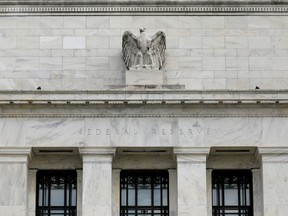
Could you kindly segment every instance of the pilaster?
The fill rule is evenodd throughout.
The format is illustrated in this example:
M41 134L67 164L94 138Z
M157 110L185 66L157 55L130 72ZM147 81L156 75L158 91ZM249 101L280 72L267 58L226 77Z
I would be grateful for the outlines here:
M35 216L36 206L36 182L37 170L35 169L33 170L29 170L28 173L28 211L28 216Z
M169 216L177 216L177 173L176 169L168 169L169 175Z
M82 216L100 215L103 216L112 216L112 163L115 150L114 148L79 148L83 161L83 169L82 192Z
M176 155L177 165L177 188L178 212L178 216L189 216L195 213L199 216L207 216L207 194L206 171L206 161L210 148L174 148L174 154Z
M261 170L259 169L252 169L253 181L253 200L254 212L254 216L262 216L263 208L263 196L262 181Z
M112 210L112 215L115 216L119 216L120 214L120 175L121 169L113 169L112 174L112 186L113 184L112 191L113 196L112 205L113 205Z
M82 189L83 172L82 170L77 170L77 216L82 216Z
M29 148L0 148L0 170L1 174L0 183L0 189L1 193L0 200L0 215L11 216L17 215L18 216L28 216L28 165L30 161L31 149Z
M265 147L259 147L258 150L261 157L262 164L261 169L262 169L263 191L263 216L282 216L287 214L288 210L288 165L287 167L288 159L288 147L271 147L273 148Z
M207 176L206 180L207 188L207 214L208 216L212 215L212 173L213 169L207 169L206 172L206 176Z

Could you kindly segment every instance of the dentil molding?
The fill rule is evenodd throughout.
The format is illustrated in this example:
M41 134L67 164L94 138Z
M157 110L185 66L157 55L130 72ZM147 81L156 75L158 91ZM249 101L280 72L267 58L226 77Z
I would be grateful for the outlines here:
M228 14L239 15L259 15L288 14L288 4L287 0L223 0L216 1L210 0L126 0L62 0L5 0L0 2L0 14L9 16L18 15L224 15Z

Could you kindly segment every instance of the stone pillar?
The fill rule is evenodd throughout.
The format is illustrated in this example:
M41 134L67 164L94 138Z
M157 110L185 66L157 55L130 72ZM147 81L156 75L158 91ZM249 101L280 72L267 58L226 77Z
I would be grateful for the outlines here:
M113 198L112 202L113 208L112 207L113 214L111 215L115 216L119 216L120 214L120 175L121 169L113 169L112 174L112 186L113 184L112 191Z
M83 171L81 170L77 170L77 216L82 216L82 194L83 196L82 189L82 185Z
M174 148L174 154L176 155L177 163L177 184L178 216L189 216L193 215L202 216L207 216L207 193L206 170L206 159L209 152L209 148L202 148Z
M207 215L210 216L212 215L212 173L213 169L207 169L206 171L206 175L207 177L206 179L207 183Z
M83 148L79 149L83 159L83 168L82 191L82 216L112 216L112 162L115 151L115 149L111 148Z
M262 216L263 206L263 199L262 188L262 179L260 169L252 169L253 180L253 202L254 212L254 216Z
M169 216L176 216L177 214L177 171L174 169L170 169L168 170L169 174L169 212L170 210Z
M288 160L288 147L282 148L276 148L262 147L258 149L261 156L262 164L261 168L262 170L263 192L263 216L280 216L287 215L288 209L288 168L287 164Z
M28 165L30 160L30 156L31 148L1 148L0 151L0 193L1 191L0 200L0 215L11 216L27 216L28 202Z
M29 170L28 173L28 216L35 216L36 208L36 184L37 170Z

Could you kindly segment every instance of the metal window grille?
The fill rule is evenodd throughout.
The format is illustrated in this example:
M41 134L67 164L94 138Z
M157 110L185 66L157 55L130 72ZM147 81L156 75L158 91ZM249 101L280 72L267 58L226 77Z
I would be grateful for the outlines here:
M47 171L42 170L37 172L37 190L36 216L76 216L77 212L76 206L77 200L76 201L77 195L77 175L76 171Z
M120 216L169 216L169 192L168 171L148 171L121 171L121 201Z
M212 173L212 190L213 216L253 216L253 197L252 176L252 172L249 170L214 170Z

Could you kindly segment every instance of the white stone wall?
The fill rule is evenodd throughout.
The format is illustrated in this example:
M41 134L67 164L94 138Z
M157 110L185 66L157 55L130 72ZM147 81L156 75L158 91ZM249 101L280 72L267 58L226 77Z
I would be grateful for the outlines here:
M164 67L166 84L178 84L185 85L187 89L254 89L256 85L263 89L285 89L288 82L288 17L284 16L30 16L18 17L0 17L0 90L35 90L39 85L45 90L82 90L103 89L110 85L125 85L125 68L121 55L121 39L124 31L129 30L138 35L138 27L146 27L151 36L159 30L163 30L167 36L167 60Z

